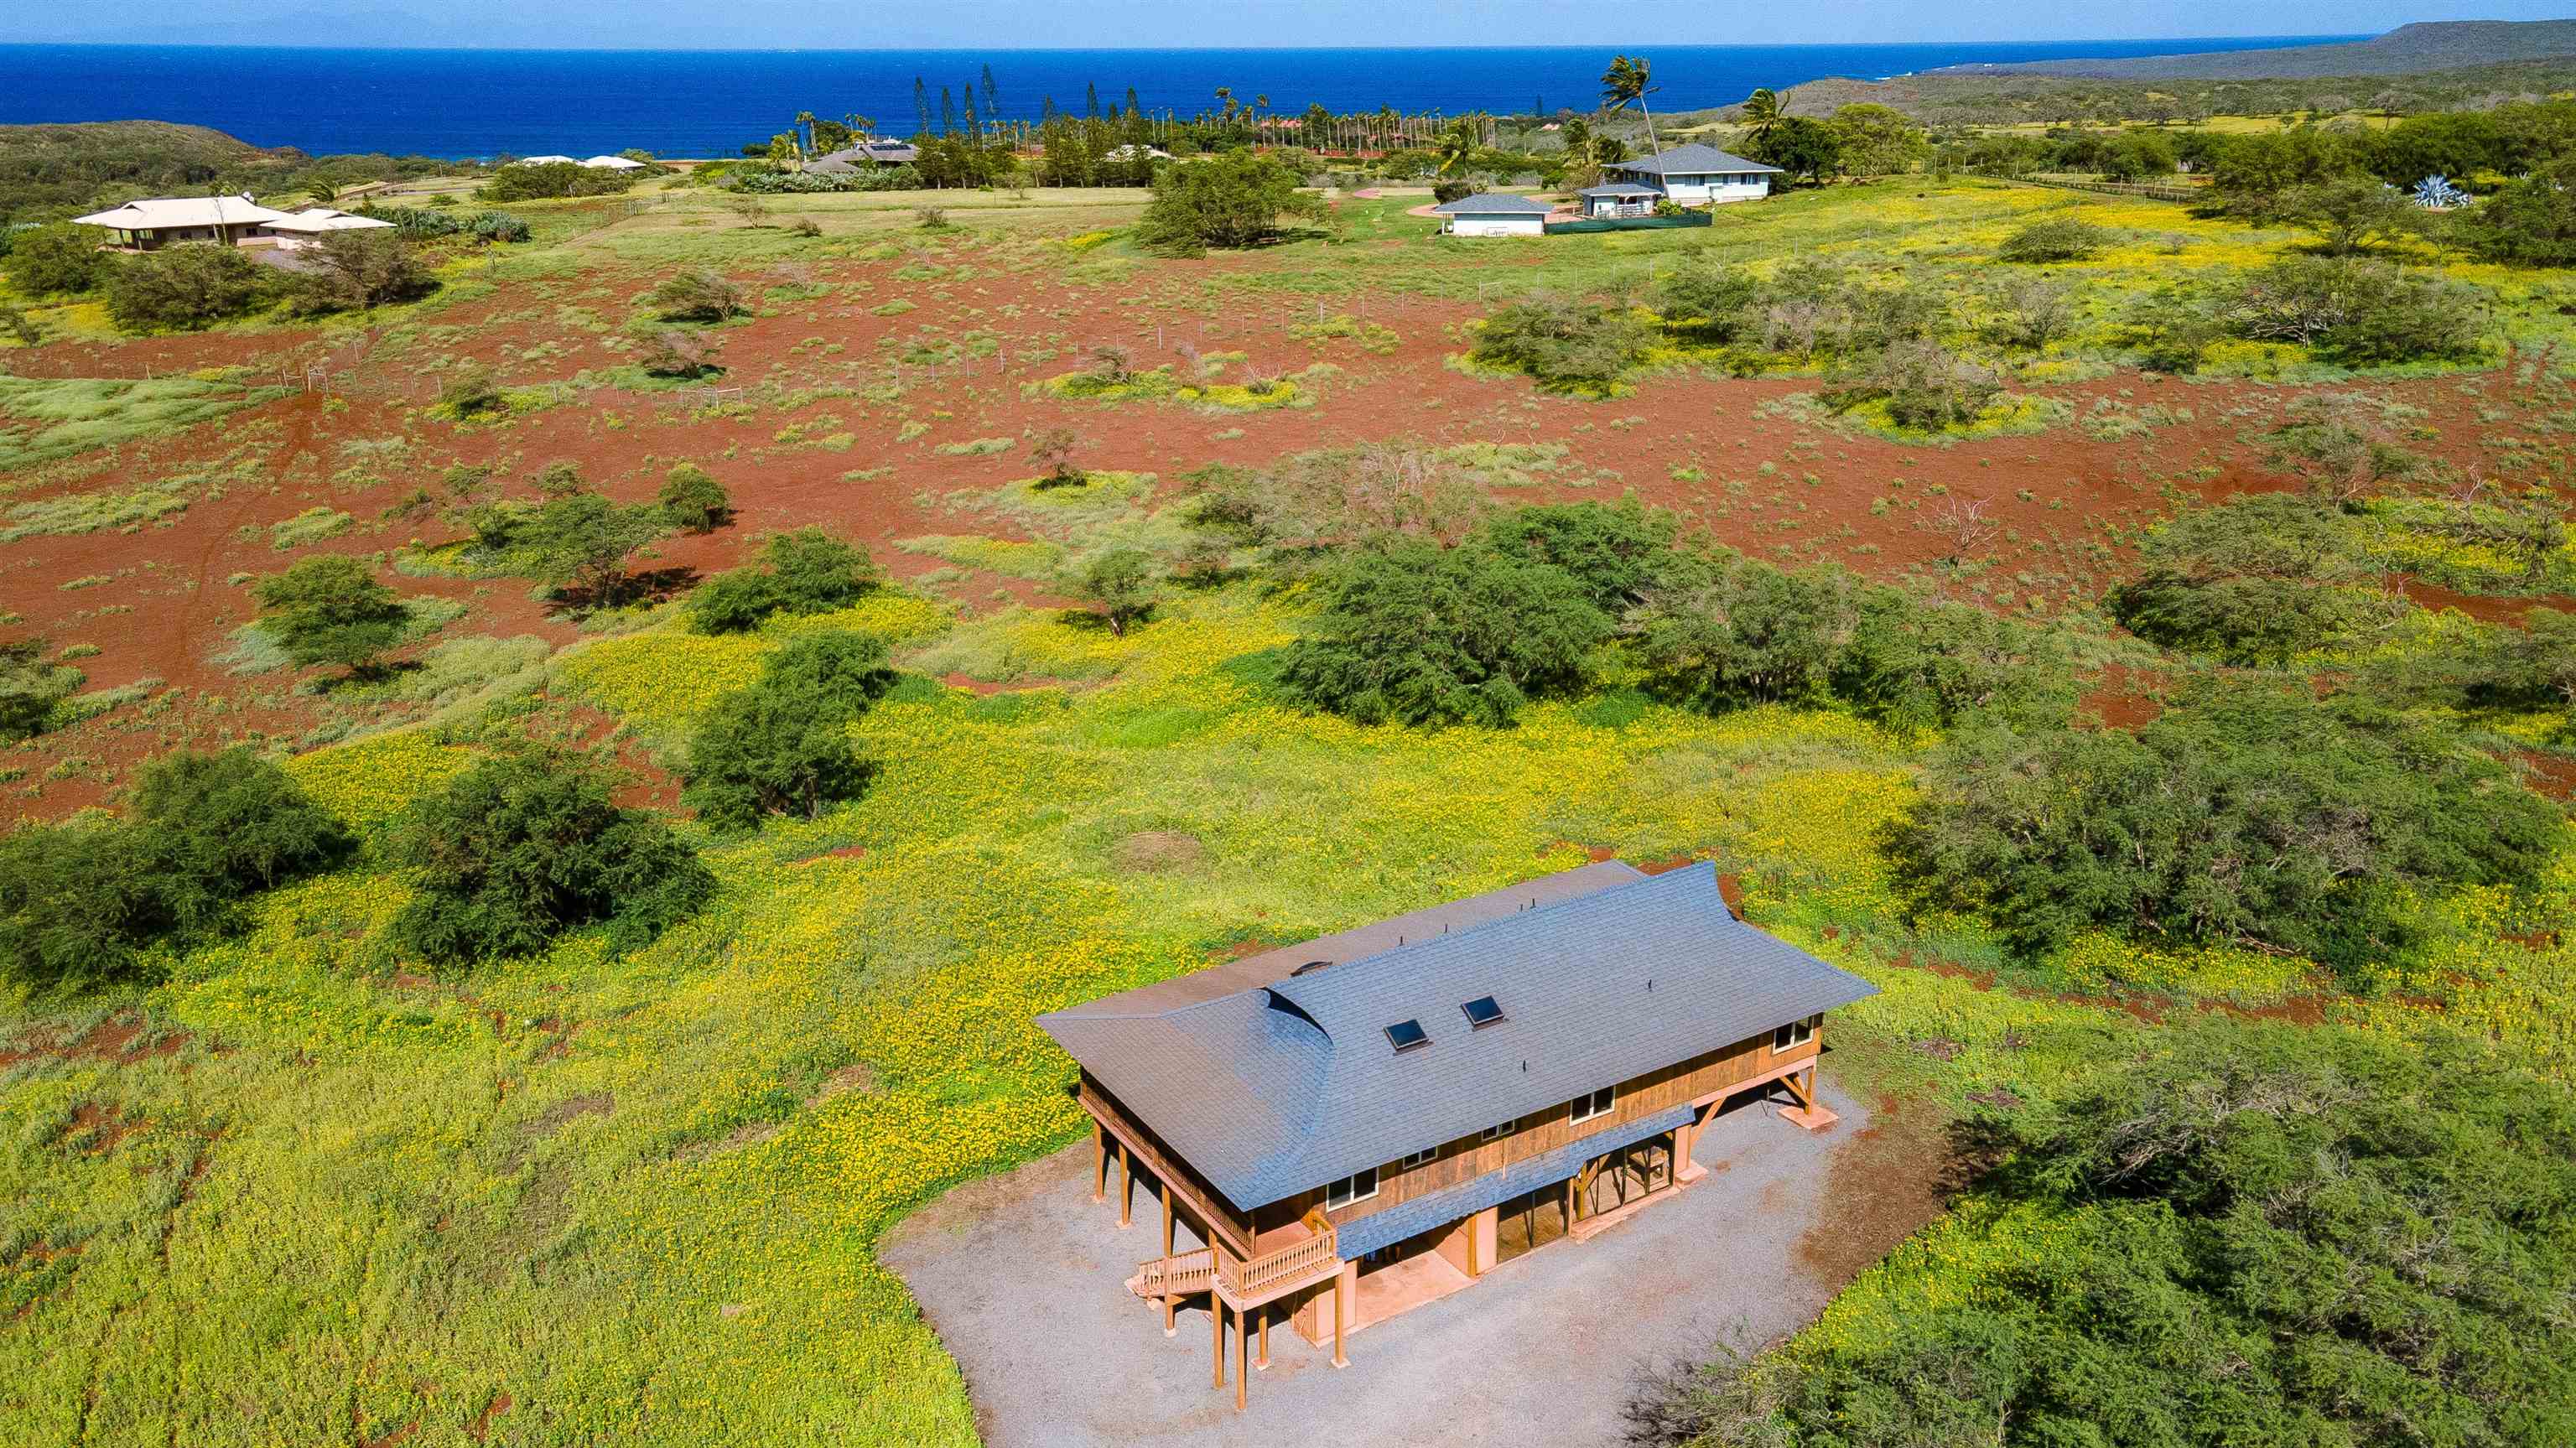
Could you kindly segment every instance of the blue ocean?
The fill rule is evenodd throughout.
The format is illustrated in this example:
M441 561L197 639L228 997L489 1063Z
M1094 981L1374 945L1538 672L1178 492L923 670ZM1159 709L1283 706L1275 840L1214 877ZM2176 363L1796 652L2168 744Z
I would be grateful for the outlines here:
M1566 48L796 51L362 50L302 48L0 45L0 124L148 119L207 125L258 145L299 147L313 154L374 151L456 158L643 149L666 156L725 155L789 126L798 111L872 116L885 130L908 134L916 125L915 80L923 82L935 117L940 89L977 89L988 66L1003 117L1034 120L1046 101L1079 113L1092 86L1105 106L1119 104L1131 86L1147 111L1186 114L1213 107L1218 86L1292 116L1314 102L1341 113L1391 106L1412 114L1592 107L1613 44ZM1874 79L1951 65L2279 47L2361 37L2305 36L2141 41L1630 48L1652 57L1660 112L1733 104L1758 86L1782 87L1827 76Z

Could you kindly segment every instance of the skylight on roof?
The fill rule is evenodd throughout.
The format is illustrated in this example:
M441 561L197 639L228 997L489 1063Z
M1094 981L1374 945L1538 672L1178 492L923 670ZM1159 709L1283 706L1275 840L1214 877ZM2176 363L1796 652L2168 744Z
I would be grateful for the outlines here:
M1461 1008L1473 1028L1480 1029L1505 1019L1504 1013L1494 997L1489 995L1464 1002Z
M1401 1053L1429 1045L1429 1037L1417 1019L1408 1019L1385 1026L1385 1032L1396 1052Z

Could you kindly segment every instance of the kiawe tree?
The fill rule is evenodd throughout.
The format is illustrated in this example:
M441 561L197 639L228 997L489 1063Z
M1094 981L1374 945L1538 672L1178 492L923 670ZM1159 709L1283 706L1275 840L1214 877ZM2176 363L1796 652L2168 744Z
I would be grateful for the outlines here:
M262 609L257 626L301 665L341 665L353 679L378 674L382 654L399 642L410 621L409 609L361 561L338 554L303 558L285 572L260 581L253 592Z

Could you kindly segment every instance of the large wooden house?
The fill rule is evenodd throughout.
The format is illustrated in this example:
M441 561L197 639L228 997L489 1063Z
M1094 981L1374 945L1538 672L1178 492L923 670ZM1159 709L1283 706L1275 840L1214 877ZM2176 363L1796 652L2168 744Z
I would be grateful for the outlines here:
M1233 1317L1237 1407L1253 1342L1266 1366L1270 1323L1281 1318L1346 1366L1348 1334L1462 1287L1538 1246L1586 1237L1706 1175L1691 1159L1695 1134L1720 1108L1771 1091L1788 1096L1780 1115L1813 1130L1833 1123L1814 1086L1824 1012L1874 993L1874 987L1745 923L1728 907L1706 862L1655 876L1607 861L1241 960L1041 1017L1040 1024L1080 1063L1079 1101L1095 1121L1094 1199L1116 1167L1122 1227L1131 1220L1134 1178L1141 1172L1160 1187L1163 1247L1126 1284L1173 1323L1177 1307L1204 1298L1212 1309L1216 1385L1226 1382L1225 1324ZM1184 1250L1183 1227L1205 1245Z

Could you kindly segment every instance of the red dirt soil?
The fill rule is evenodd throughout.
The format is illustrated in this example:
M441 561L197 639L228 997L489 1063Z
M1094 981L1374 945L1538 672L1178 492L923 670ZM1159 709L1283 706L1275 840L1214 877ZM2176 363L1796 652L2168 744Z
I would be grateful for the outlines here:
M571 277L510 282L434 314L435 335L381 343L358 370L408 393L296 394L194 428L14 474L11 505L221 468L224 481L191 487L192 506L135 531L34 538L0 549L0 603L22 616L19 632L99 650L79 662L93 691L160 679L154 711L129 705L9 752L25 814L51 819L110 798L134 762L170 747L295 738L358 707L296 691L297 672L239 676L213 662L254 609L235 576L269 574L310 550L366 555L456 536L452 522L383 516L454 463L493 467L499 492L524 495L537 468L563 458L619 502L648 499L674 462L697 460L731 489L738 514L730 528L655 544L647 565L710 572L739 563L765 531L817 523L866 543L898 581L952 567L895 541L942 531L1018 537L1008 519L955 508L1031 471L1019 439L1056 426L1074 430L1082 466L1155 473L1168 493L1182 473L1217 462L1254 468L1300 450L1361 444L1530 443L1565 451L1503 502L1639 495L1749 552L1800 562L1831 558L1878 577L1920 572L1967 598L1979 596L1942 572L1945 543L1917 523L1944 497L1981 499L2002 529L1982 586L2042 612L2099 592L2126 557L2097 551L2106 523L2134 528L2168 512L2170 494L2209 499L2288 486L2249 441L2297 395L2294 389L2125 375L2045 391L2079 411L2164 405L2193 417L2113 440L2072 427L1937 446L1886 441L1779 411L1815 380L1658 374L1609 402L1547 397L1520 380L1470 377L1442 365L1484 303L1390 292L1317 299L1227 283L1283 264L1262 254L1150 263L1150 280L1087 281L1056 263L964 234L883 261L839 256L735 271L753 293L808 278L833 290L721 330L727 383L825 391L900 386L886 401L834 394L730 417L596 393L497 425L461 427L429 418L421 403L435 363L472 359L519 387L624 365L632 354L607 346L654 273L609 263ZM1064 400L1033 388L1107 342L1130 347L1140 368L1235 350L1272 375L1326 360L1343 369L1313 407L1216 416L1171 405ZM352 334L296 329L48 346L26 356L31 375L134 375L144 367L292 367L361 350ZM438 638L531 635L562 645L575 625L521 581L392 577L397 589L468 605ZM2480 413L2529 405L2506 370L2373 386L2425 412L2455 458L2476 457L2492 427ZM1383 357L1345 340L1305 341L1288 329L1342 311L1392 329L1401 340ZM352 531L299 553L276 550L269 529L316 506L350 512ZM959 599L1049 601L1042 586L975 572L944 586ZM920 338L951 345L972 332L990 337L992 354L915 366L897 358ZM2142 707L2105 681L2092 700L2107 722L2126 725ZM2529 601L2456 600L2479 617L2519 616ZM991 455L936 451L980 437L1014 440ZM669 808L676 795L658 778L634 797ZM948 274L902 279L896 270L926 261ZM898 297L916 309L887 317L872 309ZM894 441L908 422L929 425L918 441Z

